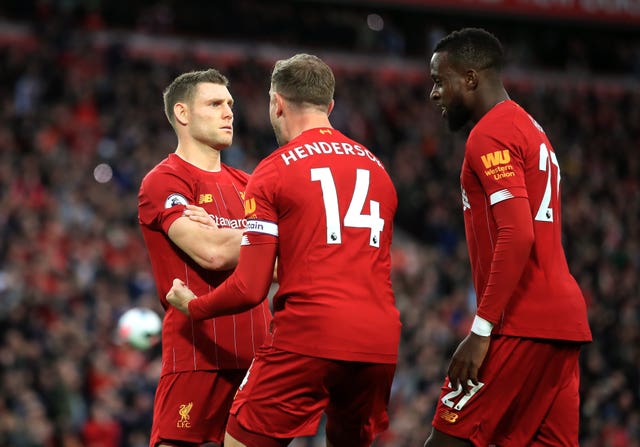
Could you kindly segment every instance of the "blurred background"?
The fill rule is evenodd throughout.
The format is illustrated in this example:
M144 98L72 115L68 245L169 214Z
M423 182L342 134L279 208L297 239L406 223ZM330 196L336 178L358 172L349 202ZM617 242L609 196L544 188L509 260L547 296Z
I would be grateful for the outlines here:
M506 81L511 97L524 106L545 129L557 153L562 171L564 235L569 264L587 299L594 340L582 353L581 447L640 447L640 160L640 4L631 0L496 0L296 1L2 0L0 12L0 445L23 447L145 447L148 442L154 389L160 370L159 348L141 352L118 344L113 334L118 317L131 306L146 306L161 312L137 221L137 190L144 174L176 147L175 137L163 114L161 91L181 72L215 66L229 77L235 102L235 142L224 154L225 162L248 171L277 146L268 121L268 84L272 62L300 51L315 53L329 62L338 77L333 125L367 146L384 161L398 189L399 201L393 252L393 282L404 326L398 367L390 406L391 428L373 444L378 447L416 447L424 442L451 352L469 329L475 301L464 237L459 182L465 135L451 135L427 97L431 86L427 68L433 44L448 32L463 26L481 26L499 36L507 51ZM293 441L296 447L324 446L323 436Z

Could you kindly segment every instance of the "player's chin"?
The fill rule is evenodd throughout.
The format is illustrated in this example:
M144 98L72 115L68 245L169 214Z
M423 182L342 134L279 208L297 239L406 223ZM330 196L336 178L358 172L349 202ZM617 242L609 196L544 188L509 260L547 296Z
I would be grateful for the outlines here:
M233 134L231 133L228 137L220 138L216 141L216 144L212 145L218 150L223 150L227 148L232 145L233 139Z

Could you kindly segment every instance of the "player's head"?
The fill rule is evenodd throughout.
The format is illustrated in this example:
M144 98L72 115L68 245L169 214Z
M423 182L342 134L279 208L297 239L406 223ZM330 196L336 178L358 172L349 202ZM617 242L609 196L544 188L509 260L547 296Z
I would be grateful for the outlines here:
M331 69L326 63L316 56L308 54L297 54L290 58L277 61L271 74L270 103L270 118L276 137L281 145L288 142L288 137L283 134L283 127L280 121L282 117L277 110L279 101L285 101L288 107L298 113L317 113L328 115L333 107L333 98L335 87L335 78Z
M502 89L500 74L504 59L502 46L496 37L485 30L477 28L465 28L448 34L436 44L430 63L430 72L434 85L430 93L430 99L436 103L441 108L451 130L458 130L470 120L477 118L478 108L498 89Z
M192 138L219 150L231 145L233 134L233 99L228 89L229 82L227 78L214 68L205 70L188 72L182 74L173 80L163 93L164 107L166 116L179 138Z

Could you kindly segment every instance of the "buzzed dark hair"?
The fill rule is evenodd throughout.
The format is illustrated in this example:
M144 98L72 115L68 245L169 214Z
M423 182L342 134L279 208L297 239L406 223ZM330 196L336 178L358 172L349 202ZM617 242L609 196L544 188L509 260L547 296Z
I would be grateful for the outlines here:
M174 79L171 84L167 87L163 93L163 97L165 114L171 125L174 127L174 118L173 109L176 103L181 102L190 103L193 98L195 90L198 84L203 83L211 83L223 85L228 88L229 84L229 80L216 69L211 68L206 70L186 72Z
M453 32L441 39L434 48L434 52L447 52L450 60L453 65L461 69L493 69L499 72L502 68L504 63L504 55L502 46L500 42L492 33L480 28L464 28Z
M332 70L326 63L316 56L302 53L287 59L277 61L272 72L271 81L272 88L286 99L294 103L301 104L306 103L318 106L328 106L333 99L335 87L335 79Z

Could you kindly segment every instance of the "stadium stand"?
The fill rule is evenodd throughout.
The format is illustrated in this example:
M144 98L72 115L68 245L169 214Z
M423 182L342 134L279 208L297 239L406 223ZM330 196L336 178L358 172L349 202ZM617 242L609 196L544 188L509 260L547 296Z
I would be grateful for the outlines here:
M563 179L565 243L570 266L588 300L594 342L582 352L582 447L640 447L640 145L640 35L630 27L600 28L572 22L564 28L537 33L538 21L511 24L486 12L477 18L457 12L377 6L388 31L373 35L362 16L374 8L359 2L343 9L330 2L278 2L279 8L269 8L266 2L239 1L199 3L200 13L149 2L94 2L7 2L0 9L0 344L0 445L23 447L140 447L147 446L154 387L159 373L159 351L138 352L115 343L114 330L118 315L135 304L160 310L137 223L136 194L142 175L175 147L174 136L163 115L160 91L179 72L211 65L228 75L235 100L236 142L225 154L226 162L250 171L276 145L267 117L267 84L271 61L303 48L323 56L336 69L338 84L333 124L367 145L387 164L400 197L393 257L393 281L404 326L398 368L390 407L391 427L374 445L378 447L420 446L425 439L449 355L471 324L474 300L462 225L458 180L464 140L447 134L438 114L426 101L431 85L426 71L430 42L445 31L476 21L499 34L510 48L508 84L512 96L530 110L546 130L559 155ZM324 445L320 437L296 440L297 447Z

